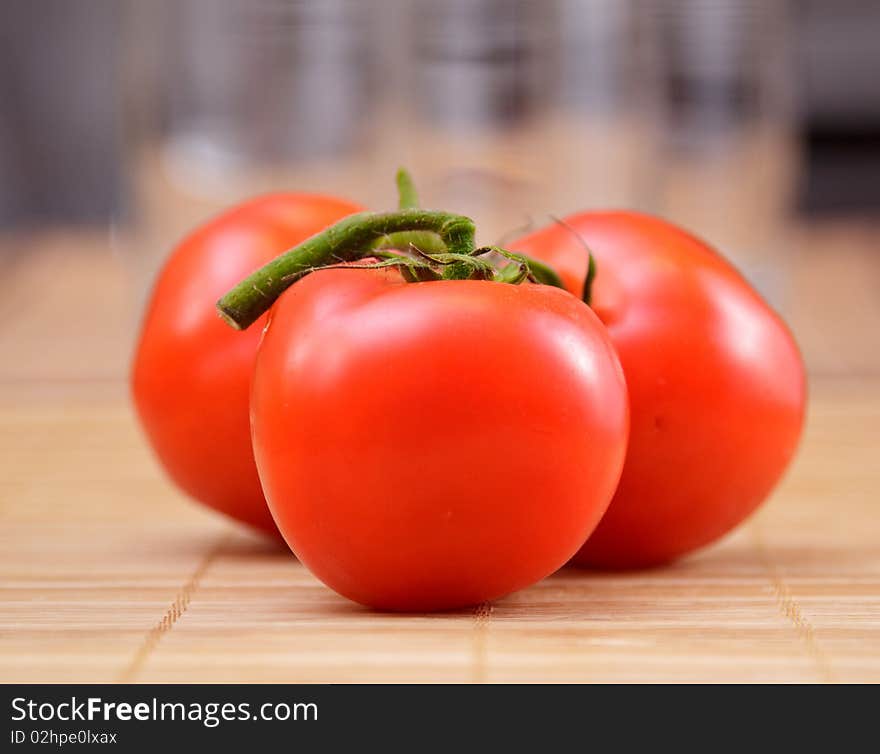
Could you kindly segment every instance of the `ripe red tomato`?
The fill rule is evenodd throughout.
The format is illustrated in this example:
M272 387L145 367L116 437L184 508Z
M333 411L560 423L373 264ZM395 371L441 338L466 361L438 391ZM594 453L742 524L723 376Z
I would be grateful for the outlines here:
M601 517L616 486L625 451L628 410L623 374L604 328L585 305L559 288L470 280L410 283L374 270L347 269L316 272L292 286L276 303L257 356L251 402L254 450L267 499L280 530L296 555L315 575L344 596L369 606L397 610L432 610L458 607L493 599L533 583L555 571L576 552Z
M131 375L133 396L139 417L157 455L174 481L195 499L238 520L272 533L276 529L264 501L251 450L248 417L249 384L261 328L257 327L246 333L235 333L218 318L214 301L237 281L292 246L360 208L342 199L306 194L278 194L257 198L224 213L195 231L174 250L160 274L147 309Z
M607 567L642 567L666 562L718 539L752 512L769 494L791 459L801 433L806 392L804 371L798 349L786 326L730 264L705 243L662 219L630 212L586 212L547 227L511 244L511 248L552 264L560 273L569 291L580 296L587 268L586 242L596 259L598 273L593 286L593 308L606 326L622 363L630 396L631 424L629 445L620 484L606 515L575 559L575 563Z

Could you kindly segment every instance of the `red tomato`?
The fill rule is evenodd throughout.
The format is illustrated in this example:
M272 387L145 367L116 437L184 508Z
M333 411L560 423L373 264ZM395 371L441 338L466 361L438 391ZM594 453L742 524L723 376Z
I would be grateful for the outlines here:
M132 390L139 417L158 457L176 483L197 500L236 519L266 531L275 531L258 479L250 441L248 415L249 384L261 329L257 326L245 333L235 333L216 316L215 300L239 280L283 251L360 208L342 199L304 194L279 194L258 198L224 213L188 236L173 252L163 268L149 303L132 371Z
M513 243L510 247L556 266L571 293L581 295L588 257L575 232L586 242L596 259L598 273L593 286L593 308L606 326L622 363L630 396L631 422L629 446L619 488L602 522L575 558L575 563L605 567L643 567L667 562L719 538L750 514L769 494L791 459L801 433L806 392L804 371L798 349L786 326L730 264L705 243L662 219L629 212L589 212L568 217L565 226L556 223Z
M623 375L607 334L590 309L561 289L470 280L408 284L370 269L319 271L292 286L275 305L257 357L251 402L254 449L266 496L280 530L297 557L328 586L359 603L391 610L432 610L458 607L493 599L533 583L555 571L576 552L601 517L616 486L625 451L628 411Z

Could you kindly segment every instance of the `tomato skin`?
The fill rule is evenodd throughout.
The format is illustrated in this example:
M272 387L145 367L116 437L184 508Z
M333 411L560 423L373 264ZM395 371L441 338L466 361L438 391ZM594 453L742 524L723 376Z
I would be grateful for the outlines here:
M472 280L408 284L374 270L319 271L292 286L276 303L257 358L251 400L254 450L269 505L281 532L295 554L320 579L347 598L375 608L410 611L455 608L497 598L535 582L559 568L577 551L605 510L616 485L625 452L628 412L624 378L606 333L591 311L562 290L527 284L519 286Z
M360 208L346 201L326 196L293 193L262 196L229 210L193 232L176 247L162 269L149 302L135 356L131 376L131 388L137 412L151 445L172 479L193 498L246 524L274 534L276 529L264 500L252 453L248 416L250 379L262 328L258 325L245 332L235 332L218 317L214 302L238 281L291 246Z
M748 516L770 493L794 454L802 428L806 396L805 374L799 351L787 327L730 264L705 243L662 219L631 212L585 212L564 219L567 227L555 223L511 244L511 248L555 265L572 293L581 296L588 256L573 230L587 243L596 260L598 273L593 286L593 308L607 327L626 375L631 411L630 440L620 485L605 517L573 561L580 565L615 568L636 568L663 564L716 540Z

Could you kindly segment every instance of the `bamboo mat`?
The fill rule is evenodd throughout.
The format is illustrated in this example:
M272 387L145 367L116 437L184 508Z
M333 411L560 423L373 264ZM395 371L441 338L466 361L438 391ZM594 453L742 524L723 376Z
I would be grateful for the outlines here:
M795 466L763 510L723 542L669 568L639 573L605 574L566 569L531 588L492 604L454 613L404 616L374 613L343 600L317 582L290 555L188 502L164 479L139 434L127 402L122 374L130 329L123 272L99 257L61 253L70 240L41 239L39 256L11 261L3 275L0 341L0 681L288 682L445 681L880 681L880 378L814 378L807 433ZM38 284L43 291L38 303L30 295Z

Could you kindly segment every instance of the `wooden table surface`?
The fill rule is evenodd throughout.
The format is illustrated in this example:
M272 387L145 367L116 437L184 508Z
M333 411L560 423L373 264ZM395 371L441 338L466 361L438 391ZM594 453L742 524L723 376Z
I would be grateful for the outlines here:
M566 569L537 585L491 605L440 615L377 614L343 600L317 582L292 556L187 501L164 478L139 433L127 401L124 373L135 314L125 270L102 240L64 235L0 243L0 526L0 681L233 681L326 682L357 681L880 681L880 378L869 373L814 376L807 432L795 465L765 508L723 542L671 567L647 572L606 574ZM863 365L865 345L853 345L853 359Z

